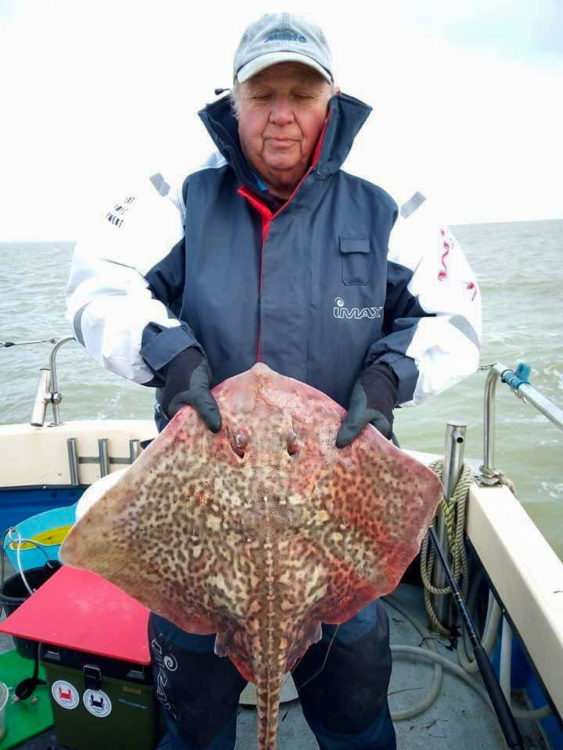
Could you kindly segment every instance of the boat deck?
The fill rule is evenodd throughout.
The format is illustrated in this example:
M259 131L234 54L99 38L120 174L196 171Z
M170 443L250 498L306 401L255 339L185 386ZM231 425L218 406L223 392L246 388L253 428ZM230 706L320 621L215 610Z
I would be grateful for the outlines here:
M410 719L395 722L398 749L445 750L455 746L467 750L500 750L506 747L495 715L490 707L466 682L444 670L441 692L435 702L425 711ZM432 683L433 664L411 656L394 655L392 676L389 694L391 710L404 709L419 702ZM318 745L303 716L298 699L281 705L278 735L278 750L318 750ZM422 638L403 615L386 603L390 619L392 645L422 646ZM240 705L239 710L236 750L249 750L256 746L256 709ZM421 588L403 583L395 593L396 598L408 611L422 622L426 623ZM517 722L524 737L524 747L538 750L548 748L536 722ZM56 738L52 728L42 734L18 746L19 750L57 750ZM447 648L448 642L436 638L438 653L457 663L456 655ZM0 635L0 653L13 647L11 637Z
M442 688L437 700L424 712L410 719L395 722L398 750L449 750L453 746L467 750L504 750L506 746L494 712L472 688L459 678L444 670ZM431 685L433 674L433 665L410 656L394 655L389 697L391 711L402 710L419 702ZM303 716L298 700L281 706L278 734L278 750L318 750L318 745ZM405 617L390 606L386 605L390 620L392 645L422 646L422 638ZM241 707L239 713L236 750L247 750L255 746L256 726L256 712L252 709ZM425 624L426 620L420 587L403 584L396 590L396 598L411 613ZM526 748L547 748L536 722L518 722ZM457 663L456 655L447 648L448 642L436 639L438 653Z

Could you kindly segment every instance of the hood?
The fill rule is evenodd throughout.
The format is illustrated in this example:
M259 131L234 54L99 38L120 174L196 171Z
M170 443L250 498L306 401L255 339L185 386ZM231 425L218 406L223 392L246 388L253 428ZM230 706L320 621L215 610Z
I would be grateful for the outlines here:
M346 94L340 94L330 99L326 128L316 166L316 172L320 178L324 178L338 171L349 153L355 138L371 111L371 107L359 100ZM256 178L242 150L238 133L238 124L231 107L230 97L226 96L208 105L198 113L216 146L234 170L241 184L259 191Z

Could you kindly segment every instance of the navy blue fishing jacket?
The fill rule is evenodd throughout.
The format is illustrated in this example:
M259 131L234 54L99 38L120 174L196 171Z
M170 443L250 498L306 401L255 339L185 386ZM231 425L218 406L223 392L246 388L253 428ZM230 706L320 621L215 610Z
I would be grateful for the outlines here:
M199 346L210 360L214 385L262 361L275 370L316 387L347 408L351 388L362 366L374 362L387 363L399 378L398 403L413 403L429 392L443 389L475 369L478 355L478 291L462 252L448 230L435 228L430 250L421 233L407 232L408 248L402 242L389 254L390 237L399 213L395 201L380 187L340 169L371 108L347 94L331 98L328 116L309 170L285 205L274 213L242 151L229 97L217 100L199 113L219 152L185 179L177 193L159 174L107 212L99 233L85 238L77 247L69 284L69 316L77 336L93 356L114 372L142 383L156 384L155 374L187 346ZM397 222L413 222L411 206Z

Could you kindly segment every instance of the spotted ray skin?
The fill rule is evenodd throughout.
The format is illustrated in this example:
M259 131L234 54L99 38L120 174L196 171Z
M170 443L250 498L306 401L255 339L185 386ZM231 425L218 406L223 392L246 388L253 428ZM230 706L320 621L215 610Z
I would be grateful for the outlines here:
M261 363L248 370L213 389L223 420L222 430L214 436L191 407L183 409L122 477L72 529L60 552L64 563L96 571L186 631L201 634L217 633L215 653L229 656L243 676L257 685L260 750L275 749L280 692L284 675L321 635L320 623L342 623L370 601L393 590L414 555L433 516L442 490L437 476L384 439L371 425L351 445L339 451L334 441L345 411L328 397L310 386L277 374Z

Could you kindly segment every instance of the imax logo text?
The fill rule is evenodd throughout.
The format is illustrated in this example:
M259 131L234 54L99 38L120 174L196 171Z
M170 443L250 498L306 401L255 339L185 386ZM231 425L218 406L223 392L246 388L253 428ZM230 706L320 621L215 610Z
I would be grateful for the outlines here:
M356 307L352 308L346 308L343 298L337 297L335 300L335 305L333 309L333 317L340 319L361 319L365 318L370 319L381 318L383 308L382 306L374 307L360 308Z

